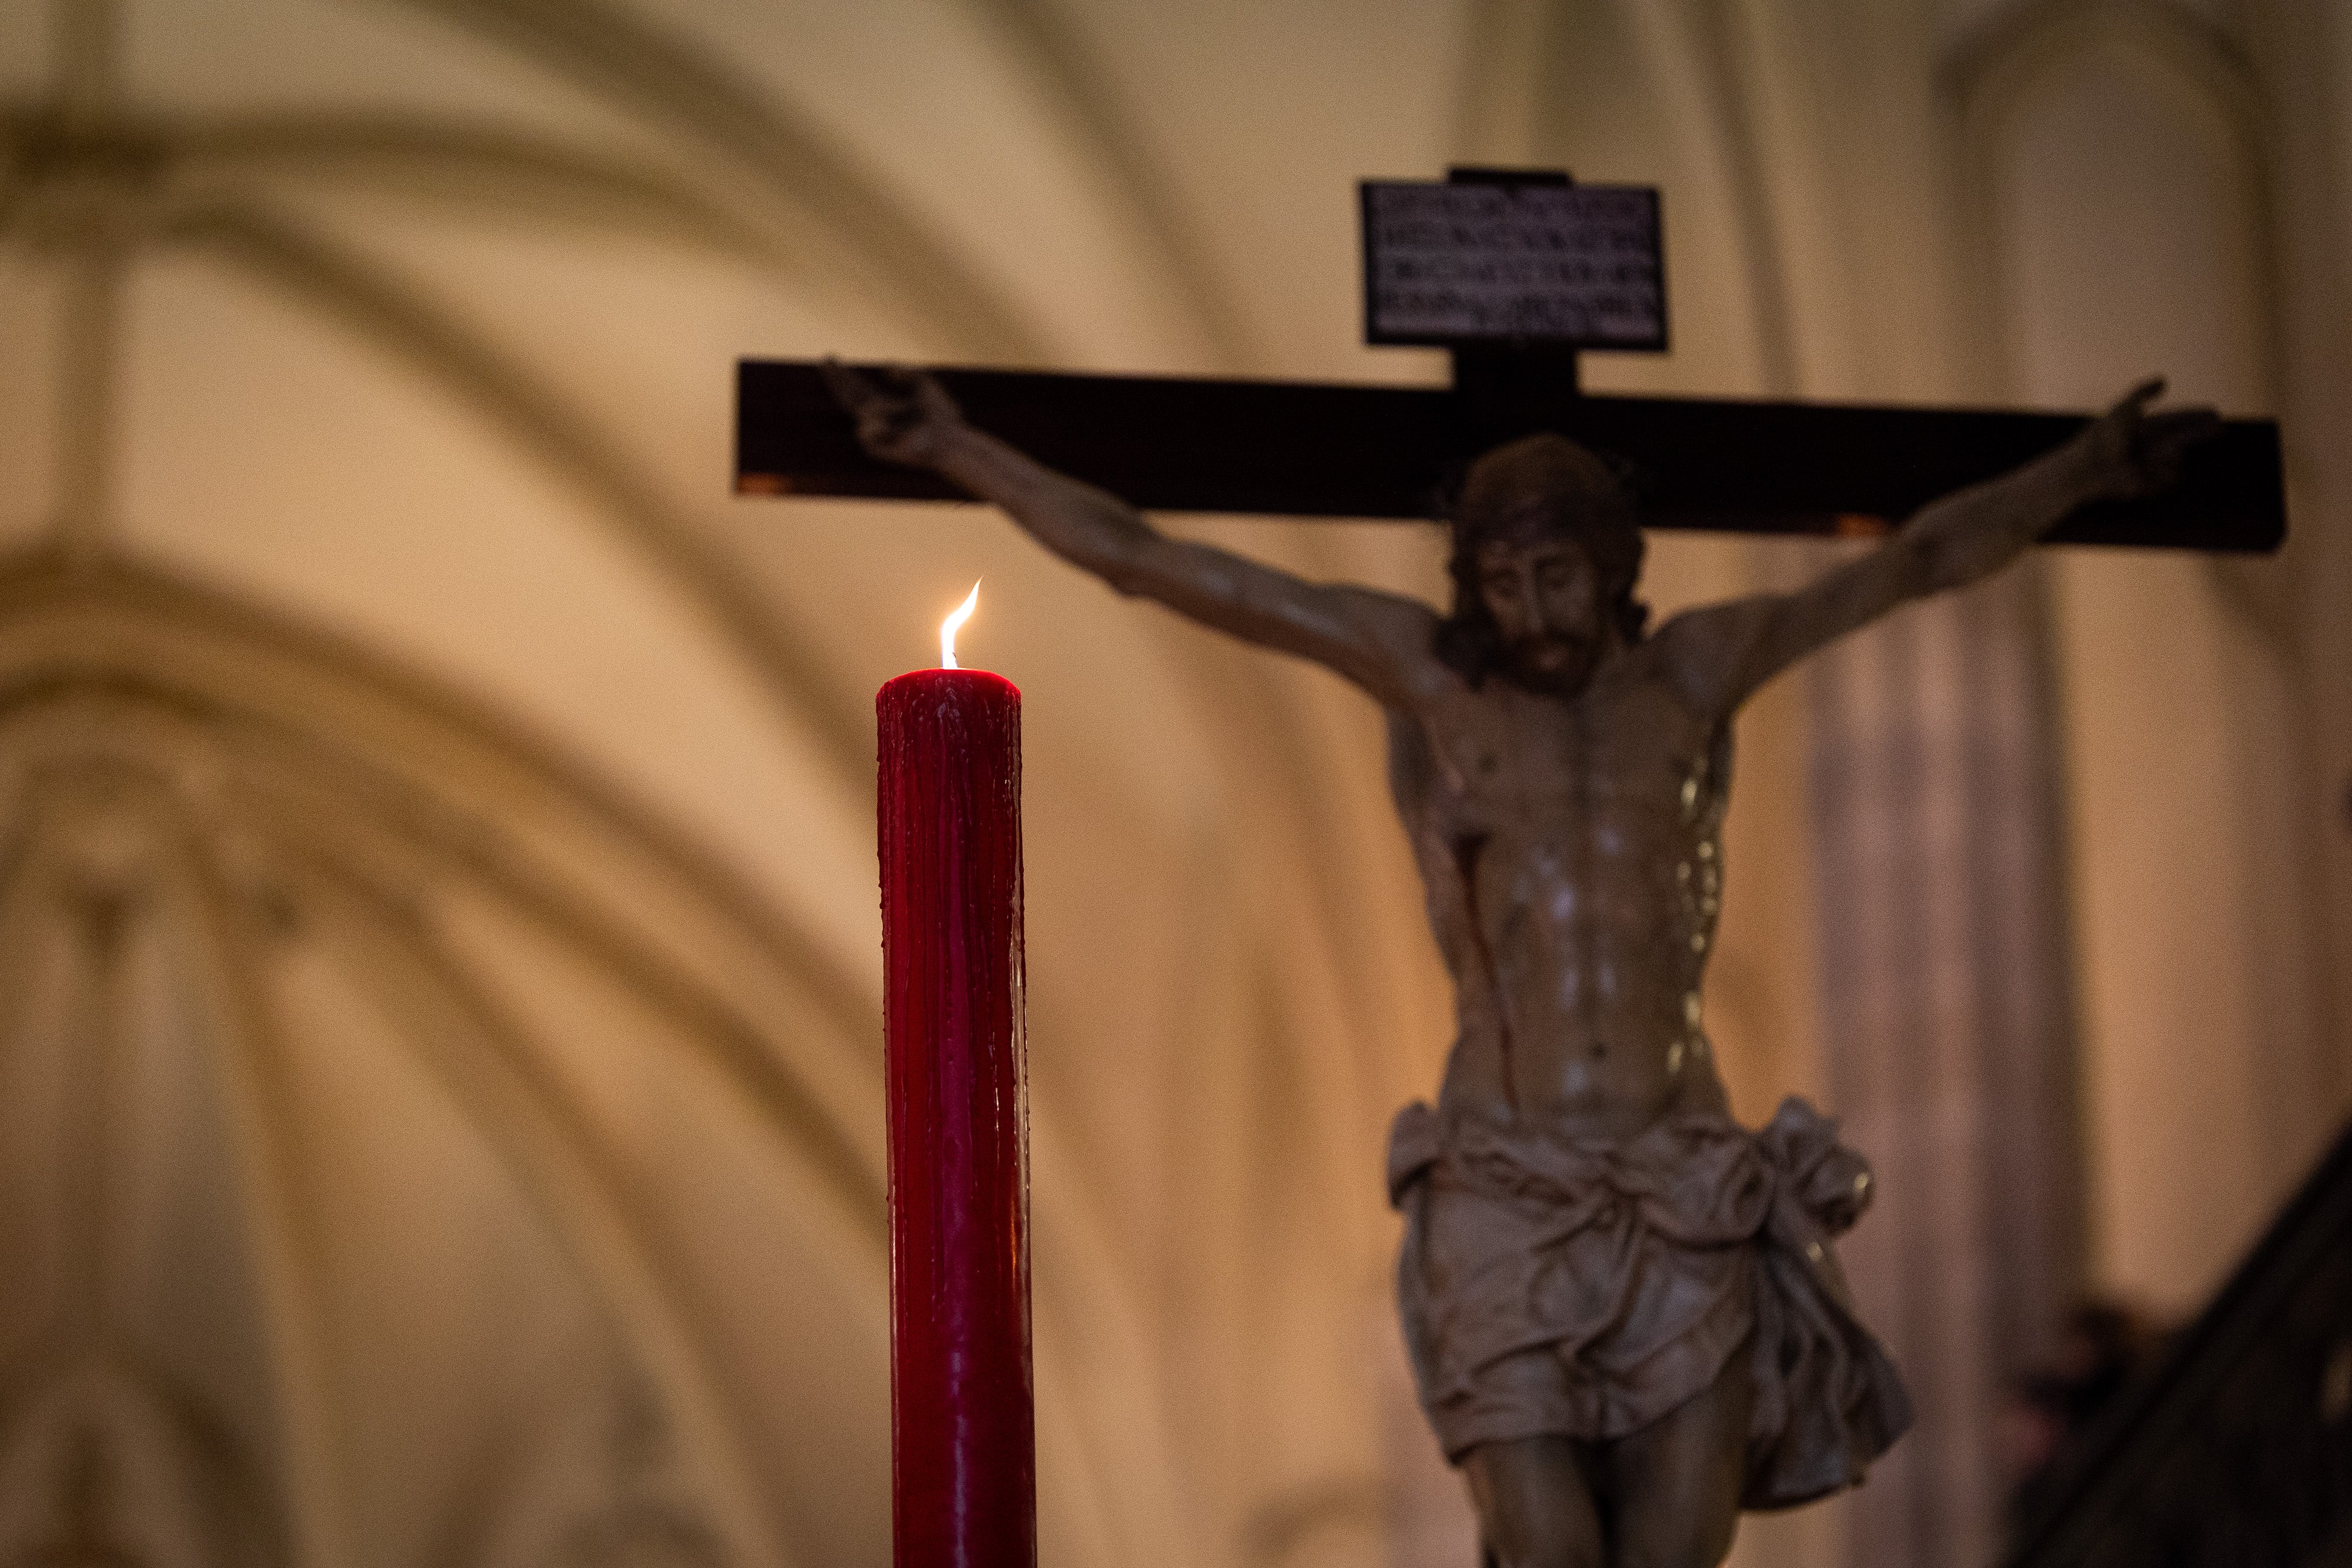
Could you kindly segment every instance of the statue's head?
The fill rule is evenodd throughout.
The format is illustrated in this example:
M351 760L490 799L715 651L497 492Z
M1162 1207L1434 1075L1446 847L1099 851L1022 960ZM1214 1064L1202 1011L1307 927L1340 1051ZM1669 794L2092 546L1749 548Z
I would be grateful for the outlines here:
M1648 612L1633 596L1644 550L1634 497L1619 474L1594 454L1558 434L1543 432L1496 447L1473 463L1450 508L1454 610L1439 630L1434 652L1475 686L1497 669L1531 688L1572 690L1581 685L1612 640L1629 643L1641 637Z

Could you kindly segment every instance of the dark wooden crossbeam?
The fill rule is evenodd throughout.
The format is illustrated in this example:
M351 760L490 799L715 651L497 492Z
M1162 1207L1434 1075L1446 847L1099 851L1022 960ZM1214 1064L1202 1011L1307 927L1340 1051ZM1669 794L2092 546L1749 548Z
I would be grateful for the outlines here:
M1428 519L1446 478L1480 450L1520 434L1549 428L1629 463L1651 527L1796 535L1878 533L1939 495L2004 472L2066 440L2085 420L2071 414L1704 399L1580 395L1570 373L1468 374L1458 390L945 369L935 372L973 424L1142 508L1324 517ZM939 500L966 498L934 476L869 458L810 361L739 362L736 486L739 493ZM2273 551L2284 538L2285 520L2278 431L2274 422L2233 420L2190 455L2181 485L2158 498L2083 507L2047 537L2053 543L2156 546L2231 552Z

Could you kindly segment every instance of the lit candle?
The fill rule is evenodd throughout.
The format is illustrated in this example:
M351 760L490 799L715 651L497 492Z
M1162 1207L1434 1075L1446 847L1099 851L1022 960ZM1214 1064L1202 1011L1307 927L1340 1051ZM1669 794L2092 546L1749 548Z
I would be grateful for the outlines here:
M979 587L941 629L942 667L898 676L877 693L878 841L883 902L892 1297L893 1528L896 1568L1033 1568L1034 1562L1034 1445L1029 1332L1019 691L998 674L956 667L954 632L976 605Z

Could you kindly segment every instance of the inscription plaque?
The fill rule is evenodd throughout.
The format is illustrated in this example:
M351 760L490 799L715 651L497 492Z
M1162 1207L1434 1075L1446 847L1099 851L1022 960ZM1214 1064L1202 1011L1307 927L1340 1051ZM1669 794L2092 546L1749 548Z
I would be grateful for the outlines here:
M1572 349L1664 351L1667 346L1659 195L1655 188L1557 183L1422 183L1361 182L1367 341L1376 344L1456 345L1510 342Z

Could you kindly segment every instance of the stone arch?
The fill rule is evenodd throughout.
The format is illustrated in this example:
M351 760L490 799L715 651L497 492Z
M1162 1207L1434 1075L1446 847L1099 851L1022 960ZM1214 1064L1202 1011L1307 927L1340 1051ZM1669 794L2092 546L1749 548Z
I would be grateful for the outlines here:
M2316 1147L2338 1104L2326 1045L2317 948L2326 924L2312 852L2312 674L2295 629L2290 590L2299 540L2280 561L2241 563L2074 551L2054 572L2056 648L2067 713L2071 877L2084 1031L2093 1278L2174 1312L2202 1297ZM2083 404L2113 395L2140 374L2169 369L2179 394L2242 413L2270 413L2282 397L2281 317L2273 243L2273 141L2265 85L2231 34L2180 5L2067 2L2010 11L1955 49L1944 69L1958 122L1990 383L2011 401ZM2191 1116L2162 1084L2184 1074L2210 1085ZM2179 1186L2195 1171L2195 1202Z
M441 1135L480 1145L474 1185L451 1187L440 1207L496 1203L552 1260L523 1283L563 1300L511 1302L516 1318L613 1335L634 1349L723 1534L746 1563L838 1560L861 1533L821 1516L862 1482L877 1508L886 1475L878 1109L868 1064L840 1043L879 1026L789 925L557 757L499 737L457 703L352 651L160 576L31 563L0 575L0 792L12 844L4 867L14 970L55 947L39 934L110 889L142 952L130 979L79 977L69 952L58 982L15 983L0 1061L28 1117L74 1082L73 1060L98 1049L111 1066L58 1155L103 1202L58 1203L49 1238L11 1237L44 1321L30 1327L34 1363L69 1369L142 1359L286 1495L301 1562L348 1561L359 1530L342 1473L366 1455L373 1413L353 1391L353 1364L383 1358L366 1301L436 1264L366 1238L385 1216L353 1192L336 1145L381 1134L320 1108L390 1071L449 1105ZM734 1378L740 1329L703 1309L714 1252L699 1214L646 1163L680 1137L708 1140L755 1191L729 1241L769 1249L750 1267L793 1317L791 1343L761 1358L794 1393L799 1436L777 1432ZM637 1012L583 1039L516 964L519 942L606 980ZM153 1228L166 1222L201 1235L209 1284L194 1310L158 1294ZM205 1367L224 1312L247 1323L252 1376ZM247 1176L221 1190L173 1150L219 1145ZM330 1079L371 1051L414 1061L335 1089ZM640 1115L626 1096L646 1075L688 1086ZM9 1443L55 1401L12 1401ZM367 1120L403 1122L411 1102L368 1100ZM257 1381L268 1397L231 1409L223 1390Z

